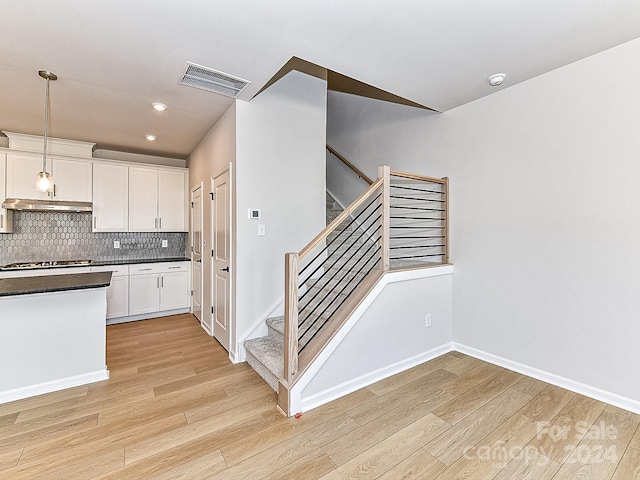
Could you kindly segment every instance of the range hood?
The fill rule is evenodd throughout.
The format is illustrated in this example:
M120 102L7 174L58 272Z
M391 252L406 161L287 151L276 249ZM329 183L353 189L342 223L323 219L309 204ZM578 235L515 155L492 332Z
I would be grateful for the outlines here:
M19 199L7 198L2 204L2 208L9 210L28 211L53 212L92 212L92 202L61 201L42 200L28 199Z

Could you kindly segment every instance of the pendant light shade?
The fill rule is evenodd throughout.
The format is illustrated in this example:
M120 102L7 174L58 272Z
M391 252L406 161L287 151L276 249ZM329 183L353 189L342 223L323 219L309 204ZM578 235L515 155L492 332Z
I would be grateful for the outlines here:
M50 96L49 89L49 82L57 80L57 76L53 73L49 71L42 70L38 72L39 76L45 79L46 83L45 98L44 121L44 129L43 164L42 171L38 173L36 181L36 189L43 192L47 192L51 190L53 185L53 179L51 174L46 171L46 161L48 137L49 111Z

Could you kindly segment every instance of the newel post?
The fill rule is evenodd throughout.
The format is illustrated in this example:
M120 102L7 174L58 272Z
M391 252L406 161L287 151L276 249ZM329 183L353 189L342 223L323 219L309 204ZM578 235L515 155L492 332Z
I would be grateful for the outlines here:
M298 271L299 259L297 253L287 253L285 256L285 279L284 318L285 328L284 351L284 378L287 383L291 382L298 369Z
M381 266L384 272L389 271L389 251L390 219L390 166L380 166L378 169L378 179L384 179L382 186L382 218L381 247Z

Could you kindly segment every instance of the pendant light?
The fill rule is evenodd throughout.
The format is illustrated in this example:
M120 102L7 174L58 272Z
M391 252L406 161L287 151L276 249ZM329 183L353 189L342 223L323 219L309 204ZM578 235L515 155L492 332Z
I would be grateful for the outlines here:
M46 171L46 160L48 137L49 109L49 99L50 95L49 90L49 82L57 80L57 76L53 73L49 71L42 70L38 72L39 76L46 80L45 104L44 117L44 136L43 159L43 164L42 171L38 173L36 184L36 189L43 192L46 192L50 190L53 184L53 176Z

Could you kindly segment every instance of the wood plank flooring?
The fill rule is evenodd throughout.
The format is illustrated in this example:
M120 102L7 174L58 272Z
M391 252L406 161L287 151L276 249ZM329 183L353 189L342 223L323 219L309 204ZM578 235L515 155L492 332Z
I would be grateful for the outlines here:
M107 362L112 377L107 381L0 405L0 479L119 479L225 479L289 479L566 480L640 480L640 416L455 352L450 353L295 418L285 418L276 411L276 394L245 364L232 365L221 346L206 334L192 315L180 315L107 327Z

